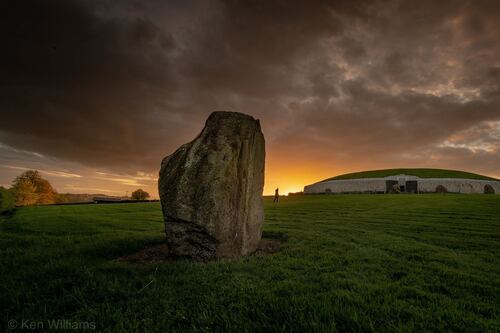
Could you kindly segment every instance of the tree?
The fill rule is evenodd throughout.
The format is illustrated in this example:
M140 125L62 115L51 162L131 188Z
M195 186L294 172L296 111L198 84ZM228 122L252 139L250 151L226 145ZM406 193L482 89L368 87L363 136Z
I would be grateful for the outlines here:
M38 171L28 170L15 178L12 186L15 196L17 205L53 204L56 200L57 193L52 186L47 180L43 179Z
M13 210L15 206L15 199L12 190L6 189L0 186L0 214Z
M36 204L38 200L38 196L36 192L36 188L29 180L22 178L16 178L12 187L15 195L15 201L16 205L21 206L32 205Z
M142 201L145 200L150 197L149 193L144 191L145 190L139 189L133 192L132 191L131 198L134 200Z

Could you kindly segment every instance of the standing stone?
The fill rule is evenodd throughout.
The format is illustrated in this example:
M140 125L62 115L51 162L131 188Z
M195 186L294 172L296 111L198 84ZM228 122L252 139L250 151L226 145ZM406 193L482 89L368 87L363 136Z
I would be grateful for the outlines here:
M265 141L261 130L259 121L250 116L241 113L220 111L210 114L201 133L191 142L183 145L171 155L163 159L159 176L159 192L163 213L168 247L173 255L205 260L220 257L238 257L255 251L261 238L261 228L264 217L262 197L264 179Z

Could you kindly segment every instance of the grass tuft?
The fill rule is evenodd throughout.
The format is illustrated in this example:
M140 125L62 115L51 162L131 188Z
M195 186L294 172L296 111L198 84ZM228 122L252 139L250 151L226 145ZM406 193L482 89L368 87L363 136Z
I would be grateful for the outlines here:
M427 195L409 196L388 195L300 196L283 198L278 205L265 198L266 221L264 227L265 237L283 240L281 251L267 256L250 256L234 260L221 260L204 263L181 260L142 265L113 259L164 241L164 231L159 203L29 207L18 209L12 217L0 217L0 302L3 330L9 320L45 321L55 319L95 322L97 331L142 332L284 331L289 332L375 331L420 332L462 331L481 332L500 330L500 203L496 195Z

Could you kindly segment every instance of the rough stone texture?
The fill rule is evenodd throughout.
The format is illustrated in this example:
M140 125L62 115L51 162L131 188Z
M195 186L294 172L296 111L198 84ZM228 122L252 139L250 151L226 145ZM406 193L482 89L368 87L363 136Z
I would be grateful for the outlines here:
M205 260L218 257L235 257L251 253L257 249L261 236L261 228L264 217L262 195L264 179L265 142L258 120L241 113L220 111L212 113L207 120L204 129L192 142L183 145L174 153L163 160L159 177L159 192L164 218L167 241L171 252L175 255Z

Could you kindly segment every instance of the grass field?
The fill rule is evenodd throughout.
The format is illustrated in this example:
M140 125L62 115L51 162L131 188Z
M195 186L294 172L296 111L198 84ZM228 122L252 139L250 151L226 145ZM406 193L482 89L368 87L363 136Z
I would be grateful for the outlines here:
M19 329L23 320L34 322L63 319L75 322L94 322L97 331L153 332L197 331L202 332L225 331L246 332L284 331L305 332L354 331L443 331L492 332L500 330L500 196L472 195L372 195L300 196L285 198L278 205L265 198L266 219L264 229L266 236L286 238L281 252L262 257L252 256L236 260L223 260L205 263L181 260L152 264L137 264L115 261L117 257L133 253L147 245L161 243L164 238L160 208L158 203L29 207L20 209L12 217L4 217L0 224L0 303L3 331L15 326Z
M352 173L345 174L323 180L323 181L352 179L371 178L382 178L384 177L402 174L417 176L421 178L462 178L467 179L490 180L499 180L494 178L464 171L440 169L410 168L404 169L391 169L375 170Z

